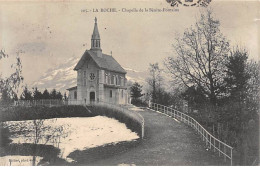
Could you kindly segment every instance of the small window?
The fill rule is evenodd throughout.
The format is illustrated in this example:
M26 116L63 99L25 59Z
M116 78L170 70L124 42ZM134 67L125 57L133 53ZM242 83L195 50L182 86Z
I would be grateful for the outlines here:
M74 99L77 99L77 91L74 91Z
M115 76L113 76L115 75L111 76L111 84L114 84L115 80Z
M105 74L105 84L108 84L108 76L109 75Z
M109 73L108 76L108 84L111 84L111 77Z
M122 76L120 79L120 85L123 86L124 86L124 78Z
M110 90L110 96L112 99L112 90Z
M122 89L121 93L122 99L124 97L124 93Z
M118 85L118 76L116 76L115 80L116 78L116 85Z

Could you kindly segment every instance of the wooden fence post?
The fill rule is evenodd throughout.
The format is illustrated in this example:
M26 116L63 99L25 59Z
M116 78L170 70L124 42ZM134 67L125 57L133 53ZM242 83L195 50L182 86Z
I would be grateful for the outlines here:
M226 163L226 146L224 144L224 160Z
M208 145L208 135L206 131L206 148Z
M204 142L204 130L202 130L203 140Z
M214 153L216 148L215 147L215 138L214 141Z
M210 150L211 148L211 136L209 134L210 140Z
M144 123L142 123L142 140L144 137Z
M218 140L219 144L218 148L219 150L218 149L219 152L219 157L220 155L220 142Z
M233 149L231 147L231 153L230 157L231 163L231 167L233 164L233 158L232 160L233 156L232 151Z

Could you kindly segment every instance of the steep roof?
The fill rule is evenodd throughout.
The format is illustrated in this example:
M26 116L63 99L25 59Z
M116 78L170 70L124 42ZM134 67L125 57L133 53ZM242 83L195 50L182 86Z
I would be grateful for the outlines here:
M77 86L73 86L75 87L72 87L65 90L70 90L68 91L73 90L77 89Z
M126 74L126 72L120 65L112 56L108 55L102 53L102 57L98 57L95 52L94 52L90 50L86 50L84 54L83 54L81 58L75 67L74 70L77 70L81 68L84 64L88 57L92 58L94 61L98 66L99 67L106 70L122 73Z

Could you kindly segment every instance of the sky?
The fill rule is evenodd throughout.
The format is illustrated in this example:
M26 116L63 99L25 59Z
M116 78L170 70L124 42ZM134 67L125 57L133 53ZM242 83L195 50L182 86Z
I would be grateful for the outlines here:
M104 1L51 1L45 2L41 1L13 2L0 0L0 49L4 49L9 54L10 58L15 58L19 50L23 66L23 75L25 79L24 83L30 84L39 79L45 71L63 63L72 57L80 58L86 49L90 49L90 40L94 25L94 18L97 17L99 31L101 38L101 46L103 53L110 54L112 50L113 57L124 67L134 69L140 71L144 71L148 69L150 63L158 62L163 68L163 60L168 57L173 55L173 50L172 46L176 33L182 34L186 28L190 27L198 19L199 13L203 9L196 7L185 7L179 6L178 11L172 12L121 12L124 10L137 10L145 8L162 9L162 8L173 9L165 0L159 0L139 1L135 0L129 1L110 0ZM240 45L248 49L250 59L258 60L259 57L260 37L258 30L260 30L260 11L257 11L260 7L259 1L212 1L209 6L213 11L215 16L221 23L221 31L227 38L232 46ZM0 63L0 73L5 74L9 72L9 65L5 63ZM99 8L116 8L117 12L101 12ZM86 9L93 11L88 12L82 12ZM99 12L93 12L97 8Z

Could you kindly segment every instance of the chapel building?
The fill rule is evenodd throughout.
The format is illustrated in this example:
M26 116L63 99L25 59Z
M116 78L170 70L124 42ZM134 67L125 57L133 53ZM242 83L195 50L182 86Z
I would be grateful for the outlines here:
M115 104L128 104L128 94L126 84L127 81L126 76L126 72L116 60L110 55L102 53L101 44L101 40L100 35L98 30L97 19L95 18L94 30L91 39L91 50L86 50L77 64L74 69L77 73L77 86L69 88L68 104L90 104L93 102L103 102Z

